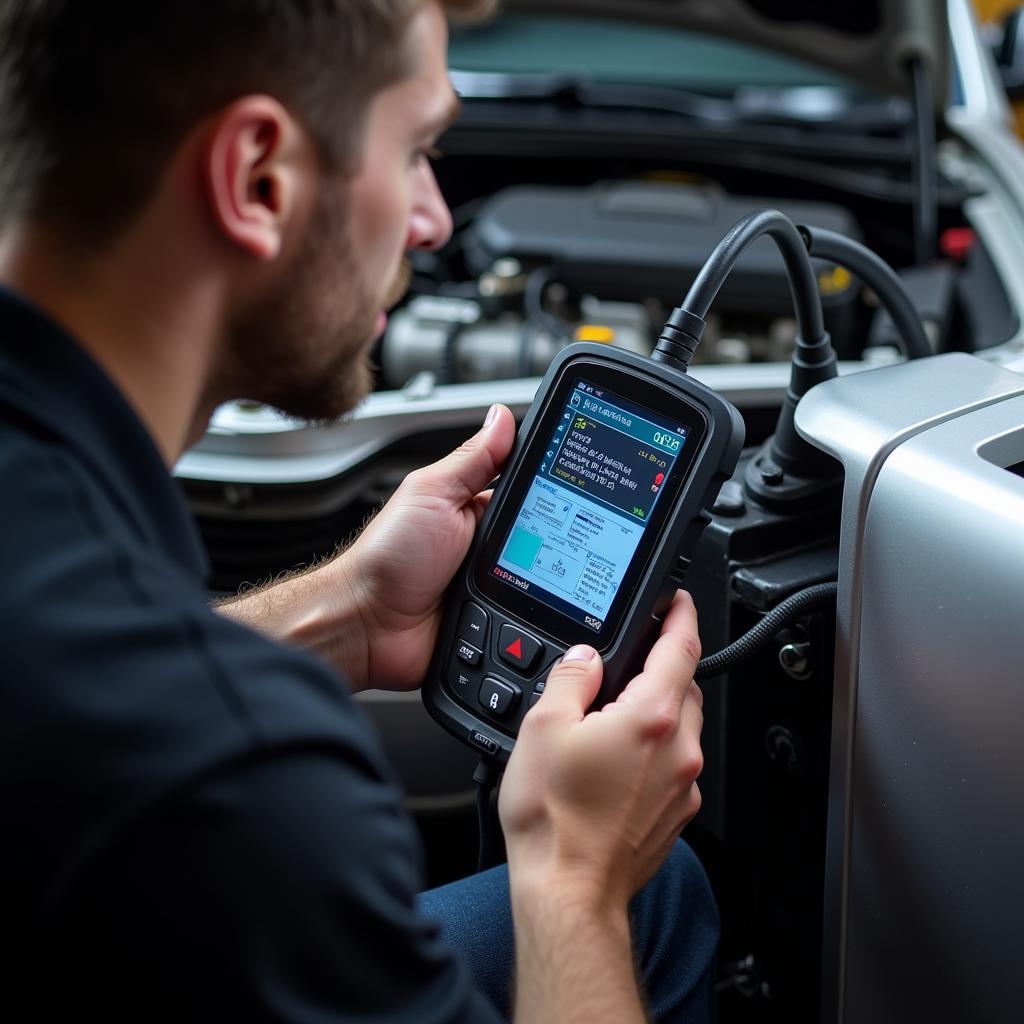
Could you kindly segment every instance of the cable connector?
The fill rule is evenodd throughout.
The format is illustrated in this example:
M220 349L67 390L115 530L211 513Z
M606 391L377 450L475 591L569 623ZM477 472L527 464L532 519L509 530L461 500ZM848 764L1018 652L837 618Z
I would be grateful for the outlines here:
M483 786L490 790L495 786L500 779L502 772L497 766L495 762L489 758L483 756L480 760L474 772L473 781L479 786Z
M680 307L675 308L663 328L651 358L655 361L669 365L686 372L697 347L701 340L706 324L705 319Z
M483 871L494 863L494 832L490 804L491 793L500 779L502 772L491 759L485 757L480 760L474 772L473 779L476 785L479 838L477 872Z

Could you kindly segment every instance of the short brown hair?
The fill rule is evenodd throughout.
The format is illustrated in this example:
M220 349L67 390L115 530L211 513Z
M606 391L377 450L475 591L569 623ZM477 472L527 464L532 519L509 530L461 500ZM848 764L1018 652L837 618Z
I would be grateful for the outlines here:
M408 72L408 58L403 45L408 22L427 0L46 0L0 0L0 226L19 216L43 220L92 245L109 239L145 205L180 141L197 121L243 95L258 92L274 95L305 124L327 165L345 168L357 160L360 129L370 97ZM453 20L471 20L491 13L497 0L440 0Z

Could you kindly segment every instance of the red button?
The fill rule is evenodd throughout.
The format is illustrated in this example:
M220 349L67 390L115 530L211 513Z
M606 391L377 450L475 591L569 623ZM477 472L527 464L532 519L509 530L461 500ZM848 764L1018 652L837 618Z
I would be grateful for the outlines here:
M539 655L543 649L543 645L537 640L513 626L506 624L501 627L498 648L500 658L524 672L528 672L536 662Z

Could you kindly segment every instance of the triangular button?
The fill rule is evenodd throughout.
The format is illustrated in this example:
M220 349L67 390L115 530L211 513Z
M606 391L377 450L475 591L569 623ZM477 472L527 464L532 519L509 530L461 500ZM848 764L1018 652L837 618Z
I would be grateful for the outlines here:
M500 626L499 639L497 650L498 656L504 661L515 668L518 672L527 673L531 670L543 650L543 645L537 640L510 624L506 623Z

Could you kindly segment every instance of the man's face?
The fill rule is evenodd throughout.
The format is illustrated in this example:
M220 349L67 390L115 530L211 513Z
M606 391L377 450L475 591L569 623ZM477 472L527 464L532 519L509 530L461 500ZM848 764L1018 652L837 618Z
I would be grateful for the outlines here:
M367 393L372 382L367 350L386 325L385 310L398 301L407 287L408 269L404 254L414 248L437 248L451 235L451 217L438 189L427 156L436 139L451 121L457 108L446 67L447 25L437 0L429 0L409 25L409 44L415 59L413 75L379 92L369 106L359 172L344 181L323 181L303 239L276 287L234 326L231 349L236 393L263 401L292 416L311 421L331 421L355 406Z

